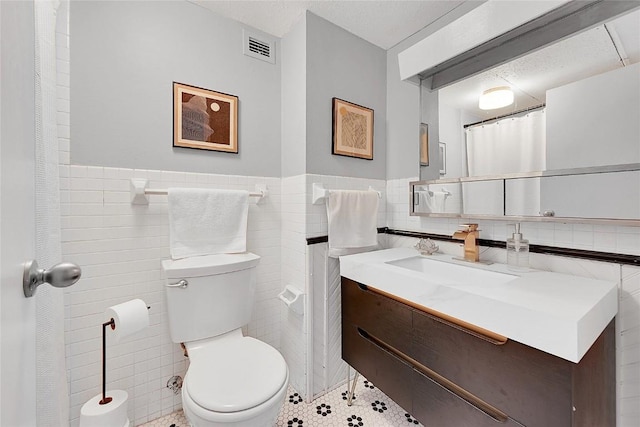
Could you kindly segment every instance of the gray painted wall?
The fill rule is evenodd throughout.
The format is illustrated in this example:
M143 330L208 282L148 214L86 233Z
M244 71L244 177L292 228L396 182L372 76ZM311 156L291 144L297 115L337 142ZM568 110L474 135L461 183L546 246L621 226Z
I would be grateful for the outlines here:
M429 90L430 84L423 83L421 86L420 105L420 122L428 124L429 148L429 166L420 166L420 179L425 180L440 179L440 156L439 152L440 130L439 92ZM445 155L445 161L448 160ZM448 165L445 165L445 171L446 169ZM411 162L415 162L414 158ZM446 178L446 176L441 177Z
M425 28L401 42L387 51L387 175L386 179L393 179L417 177L419 173L419 134L420 112L420 88L418 84L400 80L397 54L404 50L467 13L485 1L464 1L446 15L431 23L425 23ZM434 152L430 151L430 155Z
M307 27L305 16L281 40L281 54L282 122L282 177L304 174L306 166L306 101L307 97L306 38Z
M386 178L386 51L307 11L307 150L306 173L378 179ZM374 153L373 160L368 160L332 155L332 100L333 96L374 110Z
M263 176L280 176L281 120L280 41L276 41L276 65L242 55L242 27L239 23L219 16L199 6L183 1L161 2L93 2L74 2L71 8L71 33L73 37L71 69L71 159L73 164ZM172 81L184 83L239 96L239 154L235 154L173 147L173 128Z

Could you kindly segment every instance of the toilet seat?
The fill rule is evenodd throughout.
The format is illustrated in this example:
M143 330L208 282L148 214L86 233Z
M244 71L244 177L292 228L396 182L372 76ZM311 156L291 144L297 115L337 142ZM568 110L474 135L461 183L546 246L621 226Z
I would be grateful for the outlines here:
M235 335L227 338L210 342L189 350L190 364L185 382L189 382L186 388L191 400L203 409L220 413L230 413L244 411L263 404L281 391L288 377L288 369L283 357L277 350L267 344L253 338Z

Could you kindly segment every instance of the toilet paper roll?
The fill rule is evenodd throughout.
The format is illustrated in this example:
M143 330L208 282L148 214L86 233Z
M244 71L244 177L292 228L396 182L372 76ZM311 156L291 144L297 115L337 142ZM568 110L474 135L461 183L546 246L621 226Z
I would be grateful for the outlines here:
M142 330L149 325L149 317L146 303L140 299L136 299L107 308L106 313L108 319L112 318L116 324L112 334L117 342L130 336Z

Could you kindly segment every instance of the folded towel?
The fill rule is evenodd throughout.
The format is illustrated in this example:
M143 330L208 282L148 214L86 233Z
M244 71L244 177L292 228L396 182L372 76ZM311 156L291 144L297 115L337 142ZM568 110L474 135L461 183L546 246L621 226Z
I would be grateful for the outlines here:
M248 199L249 193L245 191L178 188L168 188L168 204L170 235L170 251L173 259L178 259L193 256L227 253L237 253L246 251L246 240L248 209Z
M328 227L329 256L334 257L377 249L378 245L377 238L377 230L378 194L374 191L360 191L341 190L337 191L330 191L326 203L327 207Z

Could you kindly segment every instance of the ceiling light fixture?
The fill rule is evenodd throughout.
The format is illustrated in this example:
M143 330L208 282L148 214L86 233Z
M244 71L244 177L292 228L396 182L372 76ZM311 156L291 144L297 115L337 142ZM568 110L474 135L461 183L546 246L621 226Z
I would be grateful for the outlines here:
M505 107L514 103L514 92L507 86L502 86L500 87L495 87L484 91L479 100L479 108L483 110L490 110Z

